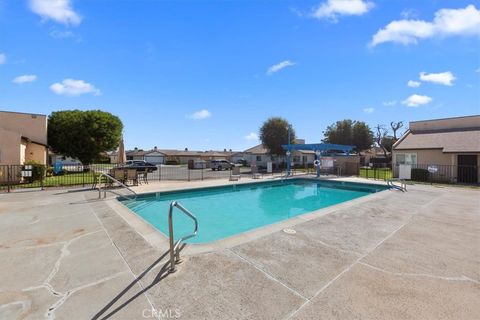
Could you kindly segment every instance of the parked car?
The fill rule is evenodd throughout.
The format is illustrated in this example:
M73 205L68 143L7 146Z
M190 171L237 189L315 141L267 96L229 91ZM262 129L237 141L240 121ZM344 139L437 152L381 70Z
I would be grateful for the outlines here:
M133 168L137 170L138 171L146 171L150 173L157 170L157 166L151 163L147 162L143 160L127 160L125 164L119 167L124 168Z
M235 163L236 165L247 166L247 161L244 159L238 159Z
M207 164L205 160L189 160L188 163L188 168L191 169L205 169L207 166Z
M220 171L225 169L226 170L231 170L235 165L232 163L224 159L220 159L222 160L212 160L211 163L211 168L214 172L216 170Z

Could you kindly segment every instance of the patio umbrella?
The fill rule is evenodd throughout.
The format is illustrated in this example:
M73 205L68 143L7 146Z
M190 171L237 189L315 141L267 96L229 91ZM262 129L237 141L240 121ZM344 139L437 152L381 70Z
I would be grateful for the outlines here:
M117 158L117 164L122 164L126 162L126 156L124 144L123 135L120 141Z

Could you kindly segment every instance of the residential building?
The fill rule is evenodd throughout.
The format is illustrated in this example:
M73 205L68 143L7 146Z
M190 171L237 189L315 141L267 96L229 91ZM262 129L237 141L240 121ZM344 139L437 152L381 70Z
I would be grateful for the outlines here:
M167 155L164 153L158 150L156 146L155 145L154 149L145 153L144 158L145 161L154 164L164 164Z
M255 164L259 167L266 167L268 162L276 162L278 159L278 162L282 163L286 162L286 156L279 156L277 160L277 158L273 159L268 150L262 143L258 145L248 149L243 152L243 159L245 159L249 165ZM308 150L297 150L292 153L292 161L294 165L301 166L312 165L315 159L315 155L314 151ZM304 143L304 140L297 140L297 143Z
M126 160L145 160L145 156L148 151L147 151L140 149L136 148L133 150L126 151Z
M170 162L180 164L187 164L189 160L203 160L207 162L207 166L209 166L211 160L225 159L232 162L232 155L238 153L231 150L224 149L223 151L216 151L212 150L208 151L192 151L187 148L183 150L172 150L164 149L158 150L166 155L166 162Z
M409 128L403 136L393 145L393 157L394 167L403 164L408 164L418 168L424 168L430 171L432 174L443 175L443 180L448 180L454 182L478 183L479 179L479 174L478 167L480 160L480 115L410 122Z
M207 161L207 166L210 160L219 159L225 159L233 162L232 155L239 153L231 150L215 151L212 150L208 151L193 151L186 148L184 150L168 149L159 149L155 147L151 150L144 150L136 148L133 150L126 151L126 156L127 160L141 160L155 164L165 164L169 163L176 164L187 164L191 160L202 160ZM111 152L107 154L110 158L111 163L117 163L118 152Z
M254 165L265 168L268 162L276 163L277 159L279 163L286 163L286 156L280 156L278 158L272 158L267 148L262 143L249 149L245 150L242 154L248 165ZM360 158L358 154L344 155L346 154L329 154L328 156L334 158L335 167L341 167L343 171L349 174L356 174L359 168ZM293 166L300 167L313 166L316 156L314 150L296 150L292 152L291 159ZM297 139L295 144L305 144L305 140L301 139Z
M47 153L48 149L47 142L47 115L25 113L4 111L0 111L0 164L23 164L28 161L34 161L40 164L47 164Z
M390 163L391 152L386 152L386 158L384 152L382 148L377 146L374 146L369 149L362 152L361 153L360 160L360 164L363 166L369 166L374 164L372 163L379 160L383 160L382 162L386 164Z

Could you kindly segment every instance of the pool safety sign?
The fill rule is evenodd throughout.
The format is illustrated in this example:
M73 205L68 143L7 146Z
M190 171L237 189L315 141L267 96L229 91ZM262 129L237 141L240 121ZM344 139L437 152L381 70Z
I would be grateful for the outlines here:
M438 171L438 167L435 165L429 165L427 168L427 170L431 173L437 173Z
M331 157L322 157L321 160L321 167L324 168L333 168L334 166L334 159Z

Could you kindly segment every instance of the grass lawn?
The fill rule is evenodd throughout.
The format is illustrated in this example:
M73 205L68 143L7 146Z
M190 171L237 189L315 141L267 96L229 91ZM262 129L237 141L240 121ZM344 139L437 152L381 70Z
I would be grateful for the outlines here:
M85 185L92 185L95 179L95 175L90 172L80 172L78 173L71 173L63 175L45 177L43 184L44 187L57 187L62 186ZM35 181L31 183L19 184L13 186L19 188L36 188L41 187L41 181Z
M391 179L392 177L392 172L391 168L382 168L372 169L360 168L359 176L365 178L373 178L383 180Z
M54 176L46 177L44 181L44 187L59 186L77 185L82 184L94 184L95 175L91 172L79 173L71 173L63 175Z

